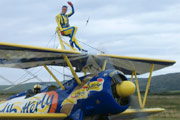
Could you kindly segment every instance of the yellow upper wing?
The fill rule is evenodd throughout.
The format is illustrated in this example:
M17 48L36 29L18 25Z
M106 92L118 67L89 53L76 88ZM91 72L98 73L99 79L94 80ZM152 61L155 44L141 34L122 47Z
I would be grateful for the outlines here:
M131 74L135 69L137 73L138 74L142 74L146 73L150 71L151 64L154 64L154 70L158 70L172 65L176 62L175 61L169 60L164 60L154 59L144 58L132 57L113 55L104 54L98 55L92 55L82 54L76 51L64 50L50 48L36 47L32 46L20 45L8 43L4 43L0 42L0 67L4 67L19 68L25 69L34 67L41 66L44 64L48 65L63 66L67 66L62 56L67 55L73 66L74 67L76 68L76 72L81 72L86 68L88 72L92 73L100 71L103 65L105 60L107 61L106 69L116 69L121 71L125 73L126 74Z
M0 113L0 120L41 120L39 119L48 120L53 120L51 119L56 120L62 120L67 117L67 115L62 113L45 113L41 114L33 113Z
M50 65L62 66L66 66L65 62L62 56L65 55L67 55L69 59L73 62L74 60L76 63L77 59L79 61L80 58L83 59L83 57L88 57L83 55L76 51L64 50L49 48L37 47L24 45L20 45L9 43L1 43L0 41L0 67L20 68L25 69L31 68L33 67L42 66L43 64ZM79 65L78 65L78 66L82 67ZM75 65L74 67L76 67Z
M100 54L102 55L98 55L97 58L98 59L100 60L101 58L101 61L106 59L107 60L108 60L106 67L107 69L114 68L119 70L125 73L126 74L127 74L131 75L133 71L136 71L138 75L150 72L151 66L153 63L154 65L154 71L170 66L176 63L174 62L176 61L170 60L155 59L149 58L134 57L126 56L112 55L104 54Z

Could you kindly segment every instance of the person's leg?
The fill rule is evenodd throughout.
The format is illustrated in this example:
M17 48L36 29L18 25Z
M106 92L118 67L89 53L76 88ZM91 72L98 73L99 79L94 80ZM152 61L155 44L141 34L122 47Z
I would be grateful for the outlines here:
M82 48L79 44L76 38L75 39L76 30L77 32L77 27L75 26L73 26L72 37L72 43L73 41L76 47L79 51L83 50L84 52L88 52L86 50L82 49Z
M70 44L73 48L73 43L74 43L78 50L81 51L81 50L85 52L88 52L86 50L82 49L82 48L79 44L76 38L75 39L76 30L77 32L77 27L73 26L74 27L70 27L63 29L65 35L69 36L71 39L70 40Z
M72 36L73 38L72 33L74 29L73 27L67 27L69 28L65 28L63 29L64 33L65 36L69 36L70 38L70 42L69 40L71 47L74 47L72 40Z
M74 42L77 49L78 47L79 52L82 48L79 44L76 38L74 38Z
M75 26L71 27L73 28L71 36L72 36L72 42L75 42L75 35L77 31L77 27Z
M74 27L70 27L66 28L63 30L65 35L69 36L71 38L70 42L71 46L73 46L73 42L79 51L80 50L83 48L79 45L79 44L76 38L75 39L76 30L77 32L77 27L73 26Z

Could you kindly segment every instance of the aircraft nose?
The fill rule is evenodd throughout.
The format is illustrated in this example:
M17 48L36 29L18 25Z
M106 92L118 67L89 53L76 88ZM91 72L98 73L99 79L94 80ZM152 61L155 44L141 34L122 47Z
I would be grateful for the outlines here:
M127 97L131 95L135 92L135 88L136 88L134 83L130 81L122 81L121 83L116 85L116 90L117 94L121 97Z

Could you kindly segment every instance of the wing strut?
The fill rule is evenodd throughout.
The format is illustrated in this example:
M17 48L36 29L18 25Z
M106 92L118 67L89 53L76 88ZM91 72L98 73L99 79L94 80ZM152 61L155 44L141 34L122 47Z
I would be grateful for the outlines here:
M59 39L61 47L61 49L64 49L63 40L62 41L60 34L58 26L56 29Z
M131 78L131 82L133 80L133 76L135 76L136 85L138 97L139 104L142 109L144 109L147 98L148 93L150 85L152 74L152 73L154 69L154 64L152 64L151 67L148 80L146 87L145 94L144 93L143 103L142 100L141 93L140 92L139 85L137 77L137 75L136 71L132 72Z
M56 81L60 87L64 90L65 90L65 87L63 85L56 77L45 64L43 65L44 67L49 73Z
M69 45L69 44L62 40L59 28L58 26L56 29L56 31L58 35L59 41L60 41L61 49L65 49L64 46L64 44L68 46L71 50L75 51L77 50Z
M79 85L81 85L81 81L74 70L72 65L67 56L65 55L63 55L63 57L70 69L74 77ZM71 46L61 39L61 36L59 26L58 28L57 26L56 31L58 35L61 47L61 49L63 49L64 51L65 47L64 49L64 44L68 46L71 50L75 51L77 50L71 47ZM57 24L58 22L57 17L56 19Z
M67 56L65 55L63 55L63 57L70 69L74 77L79 85L81 85L81 81L74 70L72 65Z
M106 69L107 59L105 59L102 67L102 71L104 71Z
M145 93L143 102L142 106L143 104L143 108L144 108L146 101L149 89L151 80L152 74L154 68L154 64L152 64L151 69L148 80Z
M85 77L87 74L87 68L86 66L83 70L84 74Z

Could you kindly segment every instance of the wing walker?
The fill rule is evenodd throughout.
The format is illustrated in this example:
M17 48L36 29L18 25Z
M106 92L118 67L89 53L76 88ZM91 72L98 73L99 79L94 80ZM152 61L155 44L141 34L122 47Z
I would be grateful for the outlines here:
M23 45L0 42L0 67L28 69L40 66L43 66L46 71L52 76L59 86L60 87L55 87L49 86L41 90L40 86L36 86L37 90L36 94L29 95L30 91L24 91L5 100L0 102L0 119L8 119L13 120L17 119L44 120L91 120L122 120L148 116L166 110L162 108L147 108L145 107L151 80L152 72L175 64L175 61L171 60L152 59L148 58L133 57L105 54L91 55L82 53L82 49L77 47L79 51L76 50L71 43L77 40L72 36L68 36L71 40L69 44L61 39L62 28L58 26L56 29L59 38L61 49L48 48ZM53 73L49 68L49 66L57 66L70 68L73 78L63 84ZM146 88L143 99L139 87L138 75L144 74L149 72L149 77ZM137 94L139 106L139 109L131 108L132 96L136 90ZM84 73L84 76L78 76L77 73ZM131 75L131 79L126 78L127 75ZM55 20L59 23L58 16ZM64 47L65 46L69 47L69 50ZM132 82L135 77L135 83Z

